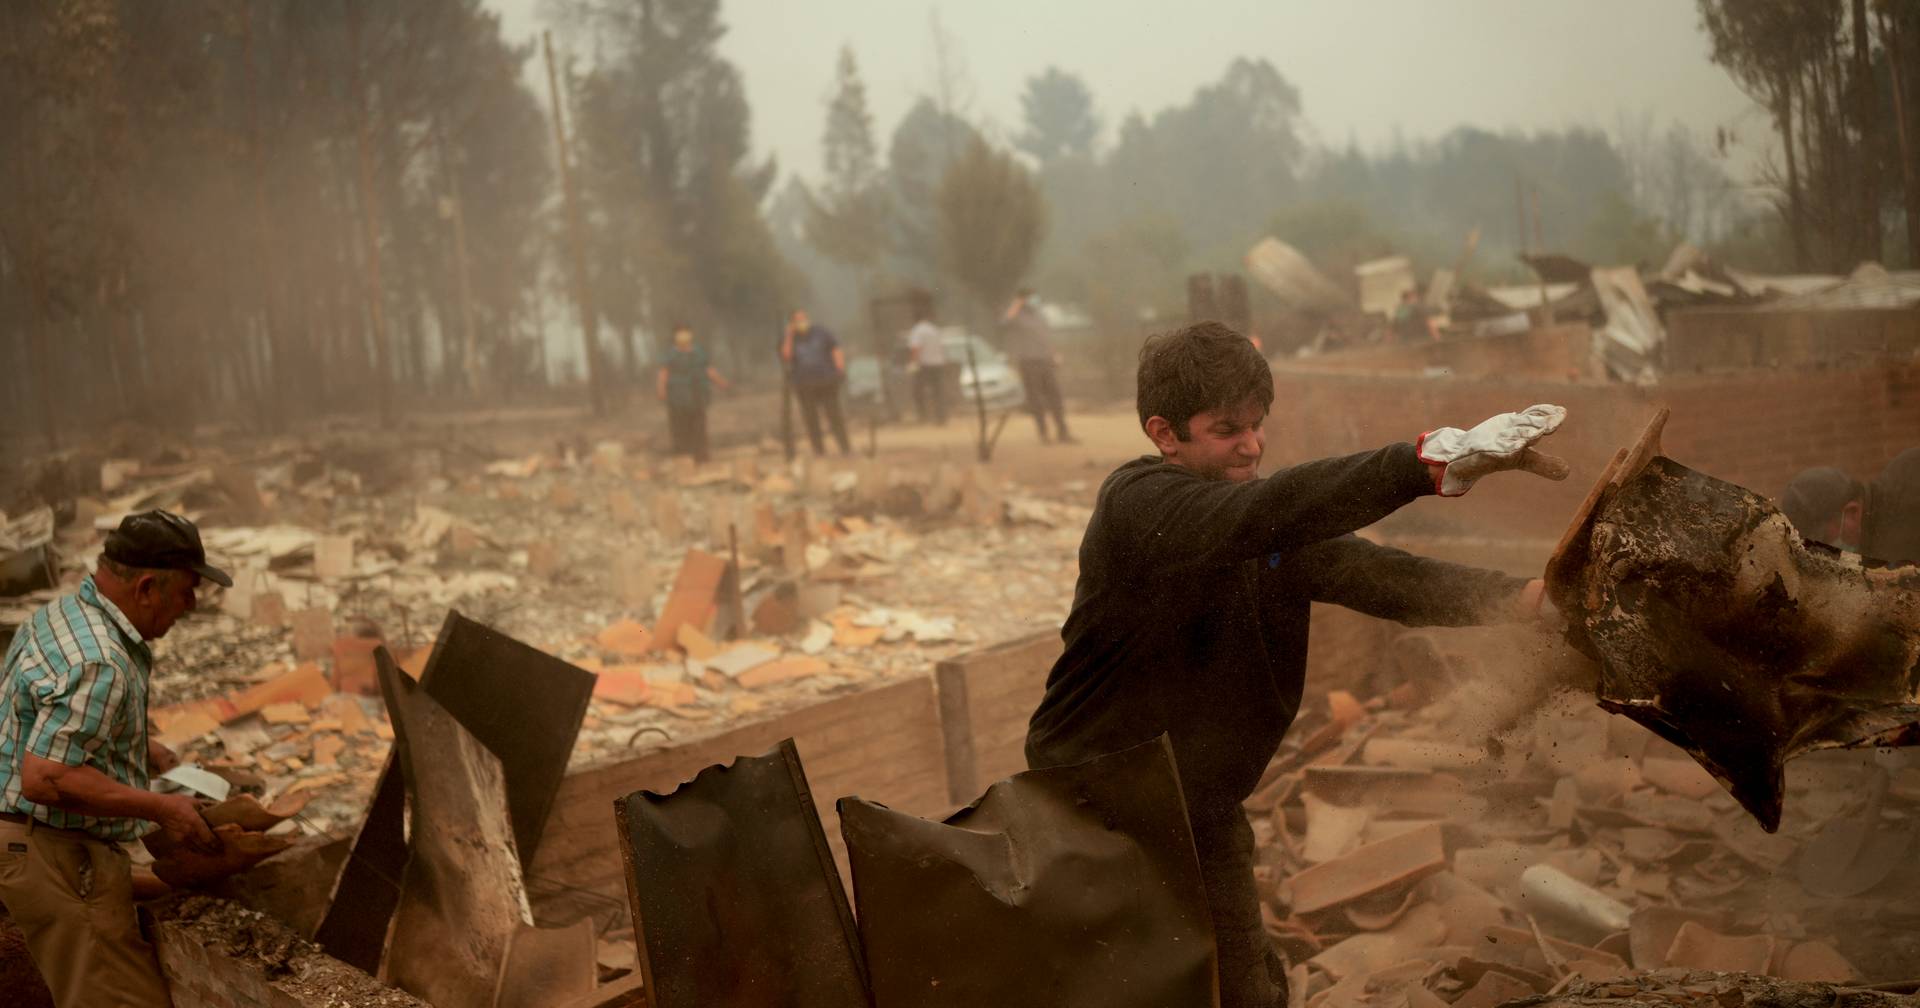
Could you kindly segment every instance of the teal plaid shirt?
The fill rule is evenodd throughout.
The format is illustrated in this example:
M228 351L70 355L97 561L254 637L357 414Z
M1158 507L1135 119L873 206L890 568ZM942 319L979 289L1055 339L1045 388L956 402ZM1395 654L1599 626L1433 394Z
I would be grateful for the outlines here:
M7 652L0 689L0 810L24 813L55 827L81 830L103 840L120 842L138 839L153 828L141 819L87 817L30 801L23 794L22 753L70 766L90 766L123 784L144 790L149 784L147 757L147 692L153 652L128 619L112 602L101 596L90 574L75 592L40 608L17 631Z

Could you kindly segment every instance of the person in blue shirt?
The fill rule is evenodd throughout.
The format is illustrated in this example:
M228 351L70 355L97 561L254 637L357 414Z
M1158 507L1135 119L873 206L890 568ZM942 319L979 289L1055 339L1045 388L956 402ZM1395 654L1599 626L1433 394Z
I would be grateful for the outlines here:
M811 323L806 310L795 309L783 334L780 353L789 373L792 386L812 448L816 456L825 454L822 427L823 415L842 454L851 455L851 448L840 400L840 389L847 371L844 353L833 333L824 327Z
M659 370L658 393L667 406L671 454L691 455L698 464L708 459L707 411L713 386L726 390L730 385L711 363L707 350L696 343L692 329L685 325L677 325L673 332L673 341Z

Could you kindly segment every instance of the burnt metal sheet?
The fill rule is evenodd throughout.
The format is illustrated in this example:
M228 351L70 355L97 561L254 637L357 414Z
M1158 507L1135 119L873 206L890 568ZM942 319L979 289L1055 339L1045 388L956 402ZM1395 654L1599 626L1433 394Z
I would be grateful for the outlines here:
M1920 569L1872 567L1859 557L1805 542L1770 502L1744 489L1655 455L1642 466L1619 465L1612 490L1597 492L1580 540L1555 555L1565 566L1550 569L1557 602L1567 614L1573 643L1601 663L1598 701L1686 749L1770 832L1780 824L1785 762L1811 750L1912 740L1920 714Z
M421 676L421 687L501 762L514 837L523 870L531 864L598 677L450 610ZM353 848L315 939L328 953L370 973L377 972L389 922L399 897L399 879L407 863L407 844L403 833L405 794L401 773L391 754L376 783Z
M640 790L614 802L641 965L652 1008L865 1008L869 1002L854 921L792 739L786 739L767 754L710 767L667 795Z
M1027 771L992 785L978 801L941 822L920 819L853 797L837 803L852 871L861 933L877 1008L1075 1008L1158 1008L1165 1005L1204 1006L1217 1004L1216 962L1212 927L1170 744L1163 738L1074 766Z
M503 768L499 760L446 709L399 670L384 646L374 653L382 693L389 710L411 810L410 856L403 872L393 924L387 976L393 984L433 1004L452 1008L498 1004L498 989L516 936L532 924L508 814Z

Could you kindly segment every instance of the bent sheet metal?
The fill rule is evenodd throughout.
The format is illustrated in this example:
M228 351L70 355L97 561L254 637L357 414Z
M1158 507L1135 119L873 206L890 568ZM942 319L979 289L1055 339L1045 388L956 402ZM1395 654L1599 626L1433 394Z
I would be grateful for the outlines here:
M1568 616L1572 643L1602 664L1597 699L1607 709L1626 715L1688 751L1771 833L1780 825L1785 762L1814 749L1911 743L1920 717L1920 568L1871 567L1857 556L1806 543L1781 513L1759 495L1656 455L1659 416L1636 448L1621 455L1548 569L1554 600Z
M862 1008L869 1004L853 919L792 738L765 755L709 767L667 795L640 790L614 802L645 986L652 1008L724 1008L775 1004L792 1008Z
M837 805L852 871L858 917L876 1008L994 1007L999 1008L1144 1008L1167 1005L1201 1006L1217 1004L1213 934L1172 754L1165 737L1074 766L1027 771L992 785L981 799L938 823L855 798L842 798Z

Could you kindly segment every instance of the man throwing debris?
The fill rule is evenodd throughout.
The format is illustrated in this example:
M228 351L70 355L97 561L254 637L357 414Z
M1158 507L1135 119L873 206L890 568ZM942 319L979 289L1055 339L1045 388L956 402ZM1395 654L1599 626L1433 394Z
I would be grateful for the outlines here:
M1495 417L1468 431L1445 427L1371 452L1301 464L1260 479L1264 424L1274 396L1271 371L1249 341L1219 322L1204 322L1148 340L1139 357L1137 413L1158 454L1126 463L1106 478L1083 538L1074 604L1063 631L1065 647L1030 723L1026 749L1033 768L1076 763L1168 734L1175 753L1217 939L1222 1008L1268 1008L1285 1004L1285 977L1262 926L1253 876L1254 842L1240 803L1251 794L1298 709L1303 687L1310 601L1329 602L1411 625L1464 625L1522 618L1539 607L1543 585L1503 574L1430 560L1366 542L1350 534L1423 495L1459 496L1485 474L1515 468L1564 479L1565 465L1530 448L1563 421L1565 409L1548 405Z
M164 636L177 619L195 608L195 589L202 578L230 587L228 575L208 565L196 528L183 518L158 510L129 516L108 536L97 569L71 594L46 605L21 626L7 652L0 687L0 901L24 933L29 951L59 1007L130 1006L165 1008L171 1003L152 947L142 935L133 904L129 858L121 846L158 828L168 840L205 848L217 843L194 800L185 794L163 795L147 790L150 770L164 771L173 756L147 736L147 691L153 656L148 643Z

